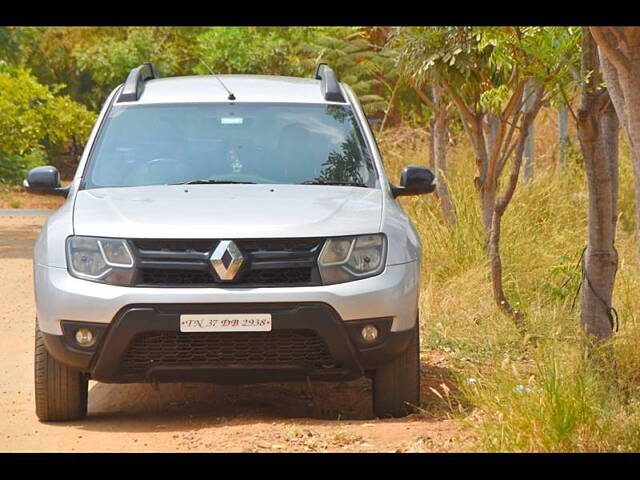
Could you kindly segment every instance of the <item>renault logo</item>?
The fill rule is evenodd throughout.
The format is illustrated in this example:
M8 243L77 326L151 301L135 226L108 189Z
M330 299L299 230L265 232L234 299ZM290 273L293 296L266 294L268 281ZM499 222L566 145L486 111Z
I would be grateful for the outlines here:
M244 258L241 251L233 241L229 240L220 241L210 257L210 263L220 279L223 281L229 281L234 279L238 271L244 262Z

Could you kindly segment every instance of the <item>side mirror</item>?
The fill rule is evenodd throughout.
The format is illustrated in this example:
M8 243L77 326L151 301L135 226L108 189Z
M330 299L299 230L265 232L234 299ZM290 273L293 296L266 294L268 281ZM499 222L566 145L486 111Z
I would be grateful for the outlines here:
M431 170L425 167L419 166L408 166L403 169L401 176L400 187L392 185L391 186L392 193L394 197L403 196L425 194L433 192L436 187L436 180L435 176Z
M51 166L42 166L31 169L23 183L23 185L28 193L37 193L59 195L66 197L68 195L69 187L61 187L59 171L55 167Z

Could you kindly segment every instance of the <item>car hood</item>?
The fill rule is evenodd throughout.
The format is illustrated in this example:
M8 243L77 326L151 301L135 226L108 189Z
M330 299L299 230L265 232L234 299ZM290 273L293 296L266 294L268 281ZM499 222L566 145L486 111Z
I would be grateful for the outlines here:
M382 194L380 189L338 186L292 185L191 185L128 187L81 190L77 193L74 208L74 234L81 235L132 238L262 238L336 236L378 232L381 224Z

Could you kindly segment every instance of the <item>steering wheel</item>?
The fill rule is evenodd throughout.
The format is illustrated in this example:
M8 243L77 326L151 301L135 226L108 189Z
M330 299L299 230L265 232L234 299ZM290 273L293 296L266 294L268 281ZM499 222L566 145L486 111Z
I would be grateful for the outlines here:
M153 168L159 166L168 165L181 166L182 162L176 159L165 157L158 157L146 162L142 166L149 168Z
M178 174L183 164L180 160L166 157L158 157L135 166L132 170L127 173L127 178L136 181L142 178L146 180L142 184L146 184L148 180L156 181L160 183L167 181L176 181L176 174Z

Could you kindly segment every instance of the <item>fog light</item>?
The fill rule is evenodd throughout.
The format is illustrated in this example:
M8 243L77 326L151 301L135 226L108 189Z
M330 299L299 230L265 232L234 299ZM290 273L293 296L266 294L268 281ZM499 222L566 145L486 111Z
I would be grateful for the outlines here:
M95 337L93 333L90 329L86 328L81 328L76 331L75 336L76 341L80 346L85 347L89 347L93 345L95 341Z
M378 329L373 325L367 325L362 328L361 334L364 341L368 343L374 342L377 339L378 335Z

